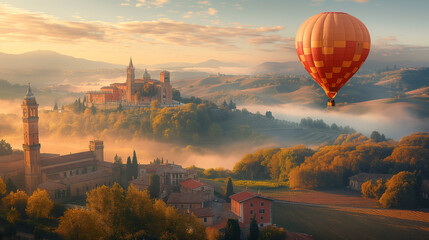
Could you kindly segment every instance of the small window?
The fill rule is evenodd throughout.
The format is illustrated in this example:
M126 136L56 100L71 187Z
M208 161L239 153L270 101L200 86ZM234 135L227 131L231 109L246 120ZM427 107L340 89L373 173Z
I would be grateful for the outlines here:
M66 171L65 173L64 171L64 177L68 176L67 175Z
M70 172L70 176L73 176L73 172L71 170Z
M250 214L253 214L253 210L250 210Z
M78 169L75 171L77 176L79 174L79 170Z
M264 206L264 202L261 202L261 206Z
M183 209L183 204L181 204L181 208Z
M262 213L264 213L264 209L260 209L259 212L260 213L264 214Z
M260 227L263 227L263 224L261 222Z
M261 220L263 220L263 216L261 216Z
M79 195L79 189L77 187L76 192L76 194Z
M253 203L250 203L250 207L253 207Z
M192 208L192 204L190 204L189 208Z
M207 222L207 218L205 216L204 218L204 222Z

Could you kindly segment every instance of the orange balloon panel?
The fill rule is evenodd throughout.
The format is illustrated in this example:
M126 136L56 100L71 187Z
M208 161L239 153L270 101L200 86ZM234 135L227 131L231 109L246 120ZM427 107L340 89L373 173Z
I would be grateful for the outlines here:
M365 61L370 51L370 36L368 31L364 24L356 18L346 13L338 12L324 12L309 18L301 25L297 33L295 42L297 53L302 64L314 79L324 90L329 98L334 98L337 93L344 84L355 74Z

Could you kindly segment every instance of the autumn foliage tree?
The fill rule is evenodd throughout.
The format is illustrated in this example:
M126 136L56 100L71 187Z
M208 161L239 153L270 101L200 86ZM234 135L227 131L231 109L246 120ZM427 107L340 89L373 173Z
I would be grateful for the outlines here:
M286 240L286 236L287 238L286 232L283 228L279 228L274 226L266 226L268 227L264 227L260 232L260 236L259 240Z
M419 192L418 185L419 187L417 175L418 174L405 171L402 171L391 178L386 184L386 190L379 200L379 201L384 208L399 207L408 208L416 206Z
M376 181L369 180L363 183L361 187L361 191L363 196L366 198L375 198L377 201L382 196L385 191L386 188L385 183L382 179L380 179Z
M88 226L94 229L93 235L83 235L81 239L188 239L193 240L206 239L205 230L203 225L198 218L192 215L180 213L172 207L168 207L163 201L159 200L152 201L147 191L140 191L132 185L125 191L119 184L115 184L112 188L105 186L98 187L87 194L87 210L83 210L69 209L61 219L57 232L65 239L76 239L76 232L83 232L89 229ZM85 225L79 223L84 221L89 222Z
M7 188L6 184L0 176L0 197L1 197L6 194L7 190Z
M5 208L9 209L13 207L19 212L21 216L25 216L26 215L26 211L25 210L27 206L28 196L24 191L18 190L15 192L11 192L2 199L2 203Z
M65 212L64 216L60 217L60 223L56 232L60 235L65 239L68 240L80 239L85 240L99 239L103 234L102 229L100 225L97 221L97 219L94 213L87 209L81 208L82 209L74 208L75 209L70 209Z
M54 206L54 204L51 200L49 194L44 190L37 189L28 199L27 203L26 210L27 215L33 218L48 218Z

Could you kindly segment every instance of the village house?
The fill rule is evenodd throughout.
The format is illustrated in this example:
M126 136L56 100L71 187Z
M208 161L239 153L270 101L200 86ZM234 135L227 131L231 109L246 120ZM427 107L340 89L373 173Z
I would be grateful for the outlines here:
M180 191L186 193L199 193L203 194L204 198L204 201L213 201L214 199L214 189L213 187L192 178L188 178L180 183Z
M272 219L271 204L273 200L256 193L250 192L246 190L235 194L230 196L231 202L231 210L238 218L239 222L243 223L246 227L250 226L251 221L254 216L257 222L259 227L262 227L272 225Z
M177 209L192 209L203 208L205 207L203 194L199 193L189 193L173 192L168 196L167 205L175 207Z
M369 180L371 180L375 182L380 179L383 179L383 181L388 181L394 175L389 174L385 174L367 173L360 173L353 176L349 177L349 188L356 191L361 191L361 187L363 183Z
M194 214L197 218L199 218L205 227L212 226L214 222L213 217L214 219L214 214L211 208L198 208L194 209L188 209L187 212L190 213Z

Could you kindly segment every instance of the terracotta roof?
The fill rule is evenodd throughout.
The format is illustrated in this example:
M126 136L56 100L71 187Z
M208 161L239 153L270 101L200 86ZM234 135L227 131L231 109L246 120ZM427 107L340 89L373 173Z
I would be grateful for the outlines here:
M70 164L53 167L45 169L42 169L42 172L46 174L50 174L55 173L66 171L73 170L80 168L90 167L91 166L95 166L97 162L96 160L90 160L86 161L74 163L72 161Z
M375 181L379 179L389 180L393 175L389 174L385 174L367 173L360 173L353 176L349 177L349 180L352 180L361 182L365 182L369 180L373 180Z
M86 174L79 175L73 176L66 178L64 178L61 182L68 185L69 184L73 184L77 183L84 182L100 178L103 178L108 177L113 175L107 170L101 170L103 171L90 172Z
M199 218L204 217L213 217L214 215L214 214L211 208L199 208L195 209L196 208L192 209L189 209L189 212L192 213Z
M48 158L56 157L60 156L60 154L46 153L40 153L40 157L42 160Z
M203 185L207 185L207 184L197 181L191 178L189 178L179 183L182 185L182 186L192 190L193 189L194 189Z
M179 204L184 203L188 204L189 203L202 203L204 200L203 196L201 194L191 193L171 193L168 198L167 203L170 204L174 204L178 203Z
M259 195L256 193L250 192L246 190L241 192L230 196L231 199L240 203L241 202L248 200L255 197L266 199L272 201L272 199L270 198Z
M57 164L70 162L79 160L83 160L87 158L95 158L95 155L93 151L87 151L85 152L75 153L67 155L65 155L49 158L41 159L41 165L44 166L54 165Z
M136 186L138 185L143 186L149 186L149 180L150 176L148 175L144 175L146 176L141 176L131 181L130 184L132 184Z
M0 156L0 163L5 163L10 162L23 160L24 159L24 155L22 154L10 154L12 155L8 155Z

